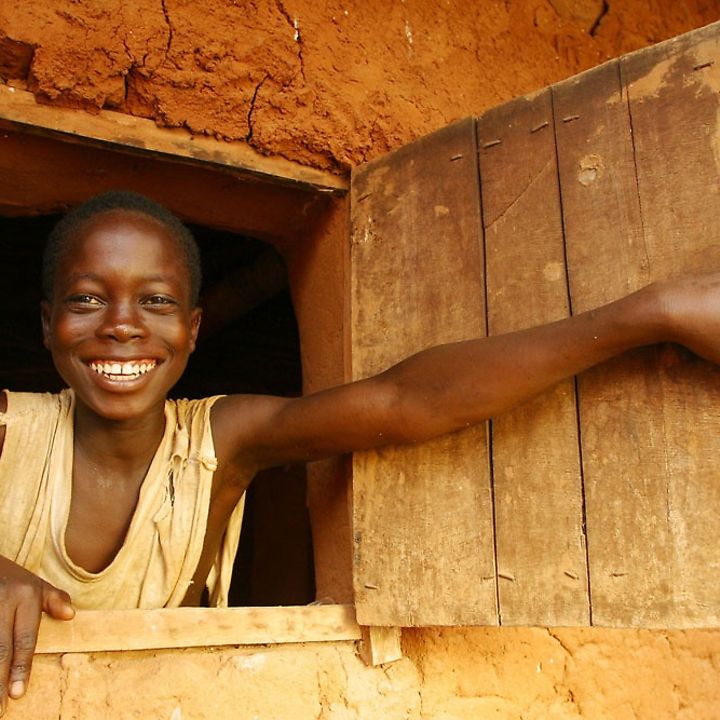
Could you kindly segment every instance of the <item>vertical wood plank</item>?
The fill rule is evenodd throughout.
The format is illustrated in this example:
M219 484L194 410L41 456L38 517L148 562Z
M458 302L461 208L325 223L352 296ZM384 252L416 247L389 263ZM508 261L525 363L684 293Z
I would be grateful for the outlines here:
M623 88L616 62L554 87L559 161L573 307L577 312L614 299L654 279L720 265L712 230L718 216L717 77L711 66L694 70L711 56L717 59L717 25L622 59ZM674 347L639 350L580 377L580 413L586 497L593 622L598 625L690 627L717 624L718 544L715 528L720 502L715 464L720 402L717 370Z
M586 372L578 380L593 625L640 625L648 613L647 602L658 602L667 569L667 556L654 519L665 515L663 499L656 490L662 486L654 476L662 466L663 443L656 433L647 431L662 415L662 398L657 395L660 354L655 348L637 351ZM552 87L572 305L577 313L614 300L647 284L651 280L650 262L643 233L628 108L621 89L618 62L614 62Z
M589 619L586 555L583 531L582 486L580 469L574 384L570 379L533 401L492 421L492 447L501 623L505 625L588 625ZM569 314L562 226L550 92L522 98L485 113L478 121L479 151L486 244L489 333L500 334L563 318Z
M720 268L718 237L720 210L720 25L715 25L623 59L621 67L629 101L644 231L653 276L667 276ZM720 514L720 488L717 459L720 430L720 370L678 349L670 349L661 356L659 393L663 399L663 414L654 424L665 450L662 465L666 475L658 474L666 514L654 520L664 527L669 539L668 566L661 625L678 627L717 625L720 619L717 589L720 585L720 544L716 521ZM651 615L646 624L657 622Z
M474 122L468 118L355 171L351 184L352 224L351 272L353 377L360 378L375 373L406 356L429 345L480 336L485 333L484 278ZM354 461L354 581L358 621L364 625L388 626L497 624L492 512L485 427L478 427L421 445L356 454Z

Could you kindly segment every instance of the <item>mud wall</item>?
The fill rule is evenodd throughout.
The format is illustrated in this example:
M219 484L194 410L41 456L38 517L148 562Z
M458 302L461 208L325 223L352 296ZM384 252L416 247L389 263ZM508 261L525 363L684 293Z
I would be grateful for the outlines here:
M406 0L357 2L353 0L212 0L200 3L189 0L4 0L0 7L0 76L31 90L43 101L89 109L111 108L231 141L246 141L263 153L277 154L319 167L341 169L361 162L448 123L579 72L613 57L703 25L720 18L719 0L484 0L480 2Z
M33 683L25 699L11 703L7 717L40 720L93 720L102 717L172 720L215 720L219 718L261 718L269 720L477 720L484 717L500 720L692 720L716 718L719 696L717 679L720 668L720 636L715 633L657 633L624 631L519 629L405 631L406 658L386 666L368 669L358 657L352 642L298 644L248 648L169 650L39 656L35 661Z
M230 141L247 142L259 150L323 168L343 170L459 118L556 81L615 56L719 19L720 1L612 0L608 2L552 0L463 2L317 2L306 0L266 2L167 0L4 0L0 7L0 77L11 85L32 90L40 101L86 109L111 108ZM714 718L720 705L720 631L694 632L516 629L409 630L404 633L405 660L382 669L368 669L357 659L352 643L290 646L258 649L186 651L171 659L166 652L39 657L30 696L11 710L10 717L92 718L110 712L122 717L186 717L401 718L614 718Z

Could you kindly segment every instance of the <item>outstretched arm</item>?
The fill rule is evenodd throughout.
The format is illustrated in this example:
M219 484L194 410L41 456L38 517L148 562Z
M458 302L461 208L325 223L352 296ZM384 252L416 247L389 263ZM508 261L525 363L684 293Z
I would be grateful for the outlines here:
M655 284L608 305L555 323L503 335L440 346L420 352L377 376L298 399L232 396L218 403L212 422L220 454L242 459L243 463L256 468L384 445L421 441L474 424L514 407L561 380L631 348L664 341L679 342L711 361L720 362L720 274Z

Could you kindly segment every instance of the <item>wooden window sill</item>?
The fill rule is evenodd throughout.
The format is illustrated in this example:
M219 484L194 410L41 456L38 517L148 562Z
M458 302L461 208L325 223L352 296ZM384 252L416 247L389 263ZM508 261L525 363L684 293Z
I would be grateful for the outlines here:
M147 649L340 641L361 639L361 631L355 619L355 608L350 605L313 605L286 607L247 607L222 609L188 608L145 610L79 611L73 621L57 621L44 616L41 623L36 653L51 654L75 652L120 651Z

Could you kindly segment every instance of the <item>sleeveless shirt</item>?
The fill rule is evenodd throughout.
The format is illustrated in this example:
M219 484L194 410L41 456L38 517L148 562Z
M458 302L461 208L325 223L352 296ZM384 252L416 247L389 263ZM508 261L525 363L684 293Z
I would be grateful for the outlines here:
M20 393L7 392L7 411L0 414L0 423L7 427L0 463L0 554L69 593L77 609L113 609L179 607L192 581L203 548L214 472L217 466L210 422L210 410L219 396L197 400L167 400L165 406L166 429L140 490L139 497L124 543L111 563L99 573L91 573L71 561L65 547L65 532L70 508L72 485L74 394L70 389L56 394ZM208 576L207 584L213 606L225 607L242 520L244 495L229 521L219 553Z

